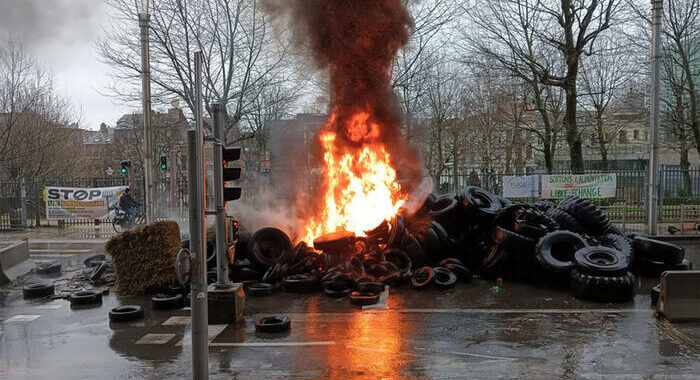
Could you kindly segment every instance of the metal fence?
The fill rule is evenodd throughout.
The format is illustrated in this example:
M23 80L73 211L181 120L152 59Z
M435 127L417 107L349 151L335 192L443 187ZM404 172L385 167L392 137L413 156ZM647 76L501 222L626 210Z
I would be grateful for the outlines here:
M47 221L43 191L45 186L86 187L104 187L125 185L127 181L119 176L108 178L30 179L0 182L0 229L17 229L50 224L62 226L76 226L102 224L109 225L111 220L81 220ZM665 224L662 228L670 226L689 233L697 222L699 213L694 204L700 205L700 168L694 168L684 172L676 167L663 167L659 176L661 201L660 221ZM647 172L637 170L607 171L617 174L617 190L615 199L599 199L594 201L606 209L612 220L618 223L643 228L646 216L647 180ZM164 219L186 220L187 215L187 179L181 178L173 182L167 178L156 178L154 184L155 219ZM445 174L436 179L439 193L456 192L470 185L480 186L496 194L502 194L503 176L509 173L469 173ZM252 176L238 184L244 188L244 198L278 187L276 177L272 175L256 179ZM145 186L142 178L135 178L128 182L137 199L143 199ZM586 173L599 173L594 170ZM554 174L566 174L562 172Z

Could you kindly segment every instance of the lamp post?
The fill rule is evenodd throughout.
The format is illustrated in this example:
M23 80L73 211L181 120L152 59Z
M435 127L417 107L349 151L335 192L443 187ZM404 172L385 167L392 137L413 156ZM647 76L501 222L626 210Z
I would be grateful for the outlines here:
M650 127L650 143L648 197L648 208L647 213L648 231L649 235L657 235L657 228L658 208L659 204L657 183L658 181L658 170L659 166L658 157L658 145L659 107L660 98L659 87L659 59L661 58L660 47L661 20L663 0L652 0L652 41L651 74L651 104Z
M149 27L149 0L139 0L138 5L138 15L140 31L141 53L142 93L142 110L144 134L144 154L145 210L146 223L152 223L154 214L153 207L153 182L152 159L151 109L150 70L149 35L148 31Z

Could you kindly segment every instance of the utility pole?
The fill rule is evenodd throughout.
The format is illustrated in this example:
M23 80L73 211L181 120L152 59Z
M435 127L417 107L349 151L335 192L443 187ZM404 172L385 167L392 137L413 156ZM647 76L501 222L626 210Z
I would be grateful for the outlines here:
M206 204L206 193L204 179L204 171L203 148L204 144L202 118L202 54L199 50L195 55L195 92L196 104L195 109L196 129L188 131L187 138L188 149L189 197L190 248L194 254L192 259L191 300L193 380L207 380L209 372L208 367L208 319L206 237L206 218L205 214Z
M152 139L151 128L151 108L150 67L149 34L148 32L150 15L148 14L149 0L141 0L138 14L140 31L141 51L142 89L142 114L144 133L144 155L145 209L145 216L147 224L152 222L154 214L153 203Z
M663 8L663 0L651 0L652 8L652 41L651 74L651 104L650 127L650 145L648 196L648 235L657 235L658 208L659 202L658 195L658 170L659 166L658 157L658 140L660 92L659 89L659 61L661 57L660 52L660 37L661 19Z
M177 147L173 147L170 151L170 176L171 206L171 212L175 212L177 204L177 175L178 171L177 166L177 152L180 148L179 142ZM179 219L179 208L178 211L177 209Z
M222 103L212 103L213 117L213 123L212 127L214 139L213 146L214 196L216 223L216 237L217 263L217 277L216 288L221 289L228 289L232 287L232 283L229 279L229 272L228 268L229 264L226 219L226 208L224 198L224 171L223 162L224 130L225 111Z

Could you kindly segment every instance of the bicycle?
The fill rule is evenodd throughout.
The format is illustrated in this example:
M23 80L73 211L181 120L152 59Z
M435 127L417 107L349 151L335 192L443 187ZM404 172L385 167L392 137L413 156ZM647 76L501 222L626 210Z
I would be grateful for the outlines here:
M129 213L120 208L114 208L115 216L112 222L113 229L116 233L120 233L124 231L132 228L137 225L141 225L145 224L145 216L141 209L139 211L134 219L132 220Z

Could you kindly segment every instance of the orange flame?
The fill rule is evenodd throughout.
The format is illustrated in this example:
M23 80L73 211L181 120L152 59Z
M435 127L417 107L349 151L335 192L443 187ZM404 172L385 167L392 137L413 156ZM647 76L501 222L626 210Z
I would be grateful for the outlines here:
M358 236L365 236L365 232L376 227L385 220L389 220L397 213L407 197L396 182L396 171L391 165L390 156L383 144L374 142L380 135L380 126L370 120L369 113L357 112L347 123L345 130L349 139L355 142L362 143L360 147L346 147L328 126L336 122L335 113L331 117L319 136L323 149L323 201L321 214L307 221L303 240L309 243L322 234L345 230L354 233Z

